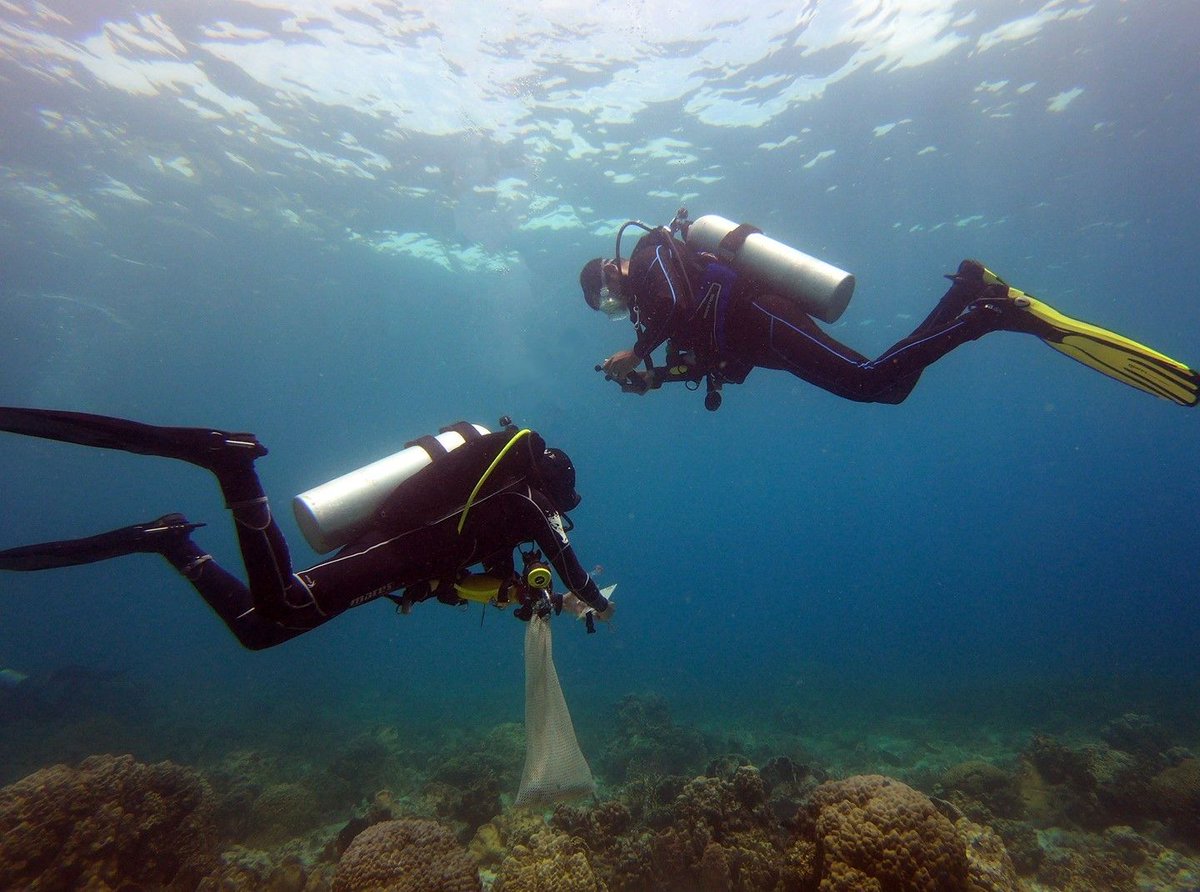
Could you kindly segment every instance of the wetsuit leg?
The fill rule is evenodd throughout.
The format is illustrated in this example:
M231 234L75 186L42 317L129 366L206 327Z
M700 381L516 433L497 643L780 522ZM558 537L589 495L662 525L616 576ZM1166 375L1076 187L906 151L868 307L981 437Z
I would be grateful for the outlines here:
M235 529L255 607L264 617L289 626L301 625L311 628L328 618L316 605L308 588L293 572L289 548L273 514L253 466L236 469L222 468L214 471L235 522Z
M286 641L310 627L288 628L266 619L257 611L249 589L240 581L218 566L214 560L191 540L190 533L204 524L191 524L183 515L171 514L150 522L131 526L80 539L44 543L0 551L0 570L33 571L92 563L134 553L155 553L163 555L193 586L244 646L251 649L259 649Z
M925 368L962 344L997 328L995 315L981 312L963 312L966 306L981 296L982 282L956 280L930 315L909 335L873 361L824 333L793 301L769 293L752 297L743 303L732 326L730 343L735 352L762 367L784 370L841 397L861 402L900 403L909 395Z
M435 561L460 546L457 536L436 546L424 532L410 542L401 535L385 541L365 537L332 559L299 574L294 573L287 543L274 518L254 466L255 459L268 452L252 434L225 432L202 428L166 428L103 416L47 410L0 407L0 430L67 442L179 459L206 468L215 474L233 518L249 586L223 570L185 535L146 543L132 533L149 526L141 525L92 538L0 552L0 569L39 569L102 560L139 551L161 552L192 584L246 647L259 648L274 645L319 625L347 609L409 584L437 576Z
M245 584L219 566L213 558L193 543L189 538L164 551L164 556L193 587L225 624L243 646L252 650L260 650L288 641L332 617L318 617L294 628L268 618L257 608L254 597Z
M256 458L268 453L253 434L225 432L206 428L163 427L99 415L39 409L0 407L0 430L71 443L178 459L208 469L216 476L233 516L255 608L263 616L292 628L310 628L328 619L316 606L303 583L293 575L288 546L273 517L253 464ZM73 563L83 563L147 549L138 547L126 536L117 535L135 528L104 535L116 536L111 553L103 553L104 542L58 543L74 554Z

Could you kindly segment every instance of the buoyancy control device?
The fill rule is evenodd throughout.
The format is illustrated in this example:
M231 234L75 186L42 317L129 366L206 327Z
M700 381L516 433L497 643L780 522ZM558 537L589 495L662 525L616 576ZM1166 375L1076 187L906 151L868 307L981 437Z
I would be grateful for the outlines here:
M683 224L686 244L694 250L714 254L738 273L756 279L772 292L796 301L809 314L828 323L836 321L844 312L853 293L855 280L852 274L767 236L755 227L737 224L719 215L709 214Z
M365 530L384 501L399 485L435 460L438 455L456 449L470 439L490 433L486 427L461 422L443 429L435 436L425 437L408 443L404 449L297 495L293 500L293 509L297 523L310 546L318 553L327 553L345 545Z

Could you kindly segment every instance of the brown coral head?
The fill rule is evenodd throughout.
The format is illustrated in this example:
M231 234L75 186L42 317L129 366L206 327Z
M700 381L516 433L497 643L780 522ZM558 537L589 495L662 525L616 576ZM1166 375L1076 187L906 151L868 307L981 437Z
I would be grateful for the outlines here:
M821 890L902 889L924 892L955 892L968 889L968 862L964 844L949 820L939 812L927 797L897 780L877 775L864 775L822 784L813 793L811 803L814 808L821 859Z
M333 883L333 892L376 892L381 889L390 892L479 892L481 885L476 864L459 844L450 830L433 821L417 819L398 819L373 825L358 835L339 860Z

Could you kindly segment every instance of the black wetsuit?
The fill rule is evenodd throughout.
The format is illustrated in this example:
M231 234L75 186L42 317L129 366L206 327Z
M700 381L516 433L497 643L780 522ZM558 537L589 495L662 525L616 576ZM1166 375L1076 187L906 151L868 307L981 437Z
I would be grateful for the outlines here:
M434 596L454 604L453 582L474 564L507 580L514 572L513 550L527 542L535 543L570 590L601 611L608 604L576 557L565 532L563 517L539 482L538 459L546 447L540 435L530 432L498 463L470 505L460 533L458 525L469 494L515 431L505 431L479 437L438 458L399 486L378 510L368 530L329 559L294 573L288 548L253 468L253 460L267 451L251 436L187 428L161 428L113 418L41 410L0 408L0 430L191 461L214 472L233 514L249 585L228 573L183 532L142 525L94 537L0 551L0 569L33 570L90 562L137 551L158 551L185 576L245 647L256 650L279 644L320 625L351 608L403 589L410 603Z
M784 370L839 396L861 402L900 403L908 396L925 368L961 344L995 329L997 322L986 313L963 313L969 303L979 297L983 282L957 279L933 311L910 335L872 361L824 333L795 301L769 292L749 275L738 275L711 256L698 254L660 229L641 238L632 253L624 289L638 335L633 353L644 361L668 338L678 350L692 353L699 373L715 372L721 382L741 383L754 367Z

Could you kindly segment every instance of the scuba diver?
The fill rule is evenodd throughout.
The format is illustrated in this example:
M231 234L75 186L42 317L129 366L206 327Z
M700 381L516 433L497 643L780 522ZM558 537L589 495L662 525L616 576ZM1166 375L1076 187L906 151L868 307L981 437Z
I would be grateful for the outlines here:
M691 221L683 207L669 226L655 228L630 220L617 231L615 257L591 259L581 270L580 283L587 305L615 320L631 318L637 334L633 348L615 353L595 368L627 392L644 393L669 381L684 381L692 390L707 381L706 408L719 409L723 383L742 383L753 367L783 370L847 400L900 404L914 388L923 370L958 346L995 330L1031 333L1063 353L1118 381L1184 406L1197 405L1200 375L1188 366L1118 334L1063 315L1036 298L1013 287L975 260L964 260L950 278L952 285L926 319L910 334L873 361L822 332L811 317L834 323L844 310L854 289L854 276L761 234L758 228L709 214ZM645 231L627 260L621 257L621 237L629 226ZM651 354L666 342L666 365L656 367Z
M470 600L516 606L515 615L524 620L568 607L594 630L593 616L608 620L614 608L580 564L566 536L572 526L566 514L579 504L574 467L564 451L547 448L541 436L502 417L499 433L462 422L406 445L403 451L297 496L294 505L302 530L318 552L341 550L307 570L293 571L288 546L274 518L253 463L269 451L253 435L201 428L155 426L105 416L37 409L0 407L0 430L59 441L182 460L213 472L233 517L249 586L228 572L192 540L191 533L202 526L178 514L81 539L52 542L0 551L0 570L33 571L95 562L134 553L159 553L195 588L245 648L256 650L277 645L321 625L350 608L387 596L406 614L413 604L430 598L455 606ZM552 595L549 562L570 594ZM522 552L523 573L516 573L513 550L535 542ZM482 564L483 574L467 570Z

